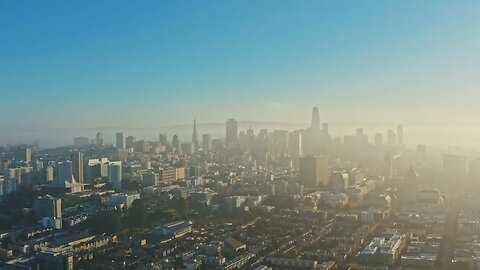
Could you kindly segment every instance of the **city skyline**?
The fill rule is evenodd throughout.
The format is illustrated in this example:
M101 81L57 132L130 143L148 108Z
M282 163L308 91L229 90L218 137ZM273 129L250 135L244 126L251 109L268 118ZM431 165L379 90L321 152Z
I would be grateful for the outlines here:
M10 127L0 135L14 137L18 129L82 129L98 127L122 127L167 126L190 122L193 118L219 123L230 116L240 120L274 121L304 123L308 115L306 108L318 106L322 115L334 122L360 121L365 122L439 123L448 122L477 123L475 116L479 112L473 97L478 97L476 71L480 62L476 48L480 43L478 11L480 6L475 0L452 4L447 1L425 2L393 2L385 3L348 1L344 3L307 1L299 5L283 1L225 3L213 1L188 5L184 3L147 2L133 8L125 2L95 4L88 8L82 3L57 3L48 7L45 3L9 1L0 3L0 31L4 41L0 46L0 54L3 64L0 68L0 88L6 101L0 109L1 113L10 117L0 119L0 124ZM225 114L212 114L210 107ZM19 103L23 105L22 111L17 112Z
M0 270L33 269L41 270L112 269L205 270L373 270L383 269L480 270L480 108L477 103L480 98L480 1L356 0L169 1L27 0L0 0L0 237Z

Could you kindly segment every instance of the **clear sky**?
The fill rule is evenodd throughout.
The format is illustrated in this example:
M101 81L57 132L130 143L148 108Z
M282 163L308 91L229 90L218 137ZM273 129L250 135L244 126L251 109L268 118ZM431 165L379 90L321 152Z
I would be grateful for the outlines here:
M475 122L480 112L480 1L321 1L266 0L256 1L130 1L110 0L54 1L0 0L0 61L1 125L3 131L28 128L148 127L190 123L195 116L199 122L222 122L231 116L241 120L274 121L308 123L312 106L319 106L322 121L326 119L332 122L355 120L369 122L450 121Z

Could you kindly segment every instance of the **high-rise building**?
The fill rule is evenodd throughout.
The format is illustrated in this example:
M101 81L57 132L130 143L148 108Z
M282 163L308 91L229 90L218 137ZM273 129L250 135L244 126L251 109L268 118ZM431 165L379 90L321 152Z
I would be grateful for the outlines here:
M404 147L404 140L403 129L403 125L399 124L401 125L397 125L397 146L400 150L401 149Z
M96 137L96 143L97 147L102 147L103 145L103 137L101 132L97 132Z
M73 163L73 176L76 182L77 181L79 183L83 183L84 181L84 170L83 165L84 167L83 158L83 153L79 151L80 152L77 152L73 153L72 157Z
M54 181L54 168L50 165L46 167L45 172L45 181L48 183Z
M19 147L19 148L15 150L15 159L17 162L22 161L28 163L32 162L31 161L32 156L32 152L31 148L27 147Z
M212 142L211 135L209 134L203 134L202 139L202 147L203 151L210 151L212 148Z
M193 146L195 149L196 151L199 147L199 143L198 136L197 132L196 119L194 119L193 127L192 142Z
M383 144L383 134L381 133L376 133L375 136L375 146L377 147L381 147Z
M225 143L226 141L226 147L229 148L233 147L237 144L238 140L238 124L236 120L234 119L230 119L226 121L226 138Z
M326 133L320 129L320 120L318 108L314 107L312 111L311 126L304 134L303 147L303 152L308 155L314 155L319 154L323 152L322 142L325 136L321 136ZM328 129L328 126L325 127Z
M322 123L322 133L327 136L329 136L329 127L328 123L324 123L326 122Z
M125 142L125 147L129 149L135 147L136 139L134 136L127 136Z
M149 145L147 141L143 140L140 140L136 142L134 146L134 150L135 152L146 153L149 151Z
M312 111L311 127L312 131L314 131L315 134L319 134L320 132L320 120L318 107L314 107Z
M273 139L272 151L276 159L286 156L288 152L288 139L289 135L287 130L274 130L272 135Z
M36 198L34 202L34 211L37 219L42 219L44 227L52 227L58 229L62 229L62 213L61 198L55 198L49 195L47 195L40 197Z
M98 178L104 178L108 177L108 170L109 162L108 158L102 158L100 159L89 159L87 163L87 167L86 174L88 181L92 181Z
M125 148L125 143L124 136L123 132L117 132L116 135L116 147L119 148Z
M344 192L348 185L348 175L347 173L337 172L333 172L330 177L330 182L332 190L332 191L337 192Z
M254 155L255 151L255 136L254 131L250 126L249 130L248 128L246 134L246 138L247 150L248 150L250 154Z
M108 171L108 182L112 184L112 186L116 189L121 189L122 185L122 162L120 161L111 161L113 162L109 162Z
M397 137L394 131L390 129L388 131L388 145L390 148L394 148L397 144Z
M160 183L160 177L158 173L153 172L149 172L142 175L143 177L143 182L144 186L158 186Z
M179 154L181 154L182 151L181 146L180 139L179 141L178 135L175 134L172 139L172 144L173 152Z
M167 135L165 134L159 134L159 143L162 145L166 145L168 144Z
M295 166L297 167L299 166L299 162L300 156L304 155L303 154L302 147L302 135L301 131L297 130L289 133L288 144L288 151L290 158Z
M59 186L66 186L70 183L73 183L73 175L72 173L73 169L72 162L68 160L64 161L57 162L56 167L56 184Z
M328 186L330 172L328 159L326 156L322 156L308 155L310 156L300 157L300 174L299 179L301 184L305 185L307 187L313 187L321 185Z

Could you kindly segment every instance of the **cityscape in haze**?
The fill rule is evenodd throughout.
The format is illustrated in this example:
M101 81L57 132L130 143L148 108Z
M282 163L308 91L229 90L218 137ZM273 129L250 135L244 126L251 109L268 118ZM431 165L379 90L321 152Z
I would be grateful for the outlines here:
M154 269L173 270L480 270L480 106L480 1L289 1L285 0L245 1L30 1L0 0L0 212L0 270Z

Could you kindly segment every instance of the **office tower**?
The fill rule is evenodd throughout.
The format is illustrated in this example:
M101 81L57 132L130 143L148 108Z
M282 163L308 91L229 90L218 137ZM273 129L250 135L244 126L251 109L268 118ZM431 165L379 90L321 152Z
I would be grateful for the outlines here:
M322 126L322 132L325 136L329 136L329 127L328 123L323 123Z
M312 111L311 128L315 135L320 133L320 120L318 107L314 107Z
M301 184L305 185L307 187L315 187L320 185L324 185L324 186L328 185L329 177L329 169L328 159L326 156L322 156L308 155L310 156L300 157L300 174L299 179Z
M101 132L97 132L96 137L96 146L98 147L102 147L103 145L103 137Z
M120 161L111 161L113 162L109 162L108 171L108 182L112 184L112 186L116 189L121 189L122 185L122 162Z
M209 134L203 134L202 139L202 147L203 151L210 151L212 148L212 142L211 135Z
M197 149L199 148L199 143L198 136L197 132L196 119L194 119L193 129L192 142L194 148Z
M159 186L160 184L160 177L158 173L153 172L149 172L142 175L143 177L143 182L144 186Z
M394 148L397 144L397 138L395 132L393 130L389 129L388 132L388 146L392 148Z
M32 156L32 152L31 148L25 147L19 147L15 152L15 159L17 162L22 161L30 164Z
M124 136L123 132L117 132L116 135L116 148L125 148L125 143Z
M375 146L377 147L381 147L383 144L383 135L380 133L376 133L375 136Z
M238 124L236 120L234 119L230 119L226 121L226 140L225 140L227 149L228 148L231 148L235 146L237 144L238 140Z
M346 173L337 172L333 172L330 177L330 182L332 190L332 191L337 192L344 192L348 185L348 174Z
M175 134L172 139L172 144L173 152L179 154L181 153L181 145L180 141L178 137L179 136Z
M125 142L125 147L129 149L135 147L136 139L134 136L127 136Z
M467 157L463 156L456 155L450 154L444 154L443 157L443 176L447 178L446 180L461 180L465 178L467 174Z
M252 148L252 152L254 153L255 159L256 160L261 162L265 162L267 158L267 154L270 148L270 144L269 133L267 129L261 129L258 134L256 141Z
M79 183L83 183L84 181L83 157L83 153L79 151L80 152L76 152L72 155L73 165L73 176L76 182L77 181Z
M41 197L36 198L34 202L34 209L35 215L37 219L42 219L44 227L52 227L58 229L62 229L62 213L61 198L55 198L49 195L46 195Z
M294 166L298 167L299 165L299 161L300 155L301 157L303 153L302 148L302 135L301 131L297 130L290 133L289 132L288 145L288 150L289 156L292 161Z
M72 162L68 160L65 161L57 162L56 169L57 169L56 174L56 184L59 186L66 186L70 183L73 183L73 177L72 173L73 169Z
M104 178L108 177L108 170L109 162L108 158L102 158L100 159L89 159L87 163L87 167L86 174L88 181L92 181L98 178Z
M304 134L303 138L303 152L308 155L314 155L322 153L324 149L322 144L325 132L320 129L320 121L318 109L317 107L314 107L312 111L311 126Z
M165 134L159 134L159 143L162 145L166 145L168 144L167 135Z
M193 144L194 143L182 143L181 146L181 152L187 154L191 154L195 153L195 148Z
M247 149L247 135L245 131L240 131L238 135L238 142L242 149L245 150Z
M78 148L80 148L88 146L90 142L90 139L86 137L77 137L75 138L74 139L74 146Z
M403 125L399 124L401 125L397 125L397 146L400 150L401 149L404 147L404 142L403 129Z
M134 151L136 152L143 153L147 153L149 150L149 145L147 141L143 140L140 140L136 142L134 146Z
M288 152L288 131L286 130L274 130L272 137L273 141L272 142L272 151L274 155L275 159L278 159L285 156Z

